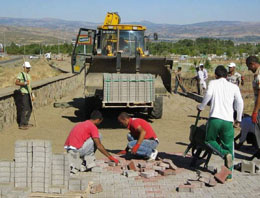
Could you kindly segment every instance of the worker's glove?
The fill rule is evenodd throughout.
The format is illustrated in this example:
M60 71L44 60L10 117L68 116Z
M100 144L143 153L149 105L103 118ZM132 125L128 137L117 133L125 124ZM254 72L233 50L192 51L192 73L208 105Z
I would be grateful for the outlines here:
M120 163L118 162L120 161L112 156L107 157L112 161L116 163L116 164Z
M253 123L257 123L257 120L258 112L253 112L251 118L252 116L252 121Z
M132 149L131 152L132 154L136 154L140 146L140 144L136 144Z
M117 155L124 155L128 152L125 150L123 150L119 152L118 151Z

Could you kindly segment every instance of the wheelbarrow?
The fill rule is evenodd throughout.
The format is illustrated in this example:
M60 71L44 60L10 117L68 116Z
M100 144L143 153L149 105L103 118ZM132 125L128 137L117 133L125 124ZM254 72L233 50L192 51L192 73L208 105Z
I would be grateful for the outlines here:
M192 160L190 164L190 166L195 168L197 165L197 161L200 160L204 159L205 160L202 164L204 163L204 168L208 169L208 164L212 154L213 153L212 149L205 144L206 129L206 125L202 125L198 127L197 128L199 118L200 116L200 111L198 111L196 118L195 124L190 126L190 135L189 137L190 143L183 154L184 158L191 149L192 156Z

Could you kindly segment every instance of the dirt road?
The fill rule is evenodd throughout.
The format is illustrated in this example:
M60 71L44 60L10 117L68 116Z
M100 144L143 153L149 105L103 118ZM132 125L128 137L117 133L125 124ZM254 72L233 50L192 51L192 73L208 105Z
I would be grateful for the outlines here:
M58 153L64 152L63 145L67 136L71 129L76 123L84 120L84 112L81 110L84 106L84 101L82 97L83 90L78 90L70 96L63 99L60 101L73 102L73 107L65 108L54 108L52 104L36 111L37 127L34 127L26 131L22 130L19 130L16 124L0 132L0 142L1 146L0 155L0 159L13 159L14 155L14 144L17 139L47 139L52 141L53 148L53 152ZM179 152L183 151L186 147L184 144L188 143L189 131L190 125L194 123L196 114L196 108L197 102L179 95L173 95L168 98L164 98L164 111L163 118L159 120L149 120L152 126L155 130L159 138L160 142L158 149L162 152ZM124 149L127 143L126 136L128 132L126 129L121 128L116 119L117 116L120 111L114 111L108 110L104 112L105 118L99 129L103 136L103 140L102 141L105 147L113 152ZM206 117L208 116L208 111L204 111L201 116ZM146 118L145 114L137 114L136 117L142 117ZM98 151L96 156L100 157L101 155ZM199 122L204 123L205 119ZM33 120L31 116L31 124Z

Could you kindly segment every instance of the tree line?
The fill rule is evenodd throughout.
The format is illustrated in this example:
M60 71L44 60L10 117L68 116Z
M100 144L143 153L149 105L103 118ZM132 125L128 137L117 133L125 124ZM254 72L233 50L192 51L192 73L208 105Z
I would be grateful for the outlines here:
M243 53L252 54L256 54L260 53L260 44L254 44L248 43L236 45L233 41L229 40L224 40L209 38L198 38L195 40L185 39L174 42L149 42L147 46L151 54L156 55L163 55L165 56L171 54L177 54L182 55L197 56L211 54L215 54L219 56L224 54L229 57L233 57L237 55L242 55ZM45 45L35 44L25 45L19 46L14 43L10 43L12 44L8 46L7 45L6 50L8 54L41 54L49 52L56 54L60 53L67 54L72 54L73 49L73 45L66 43L58 45Z
M237 55L241 55L240 56L244 53L251 54L256 54L260 53L260 44L254 44L248 43L235 45L234 41L228 40L224 40L209 38L198 38L195 40L185 39L177 41L178 42L152 42L148 44L148 48L151 54L158 55L162 55L177 54L182 55L197 56L211 54L215 54L219 56L224 54L228 56L229 57L233 57Z
M71 54L73 49L73 45L71 44L66 43L58 45L43 45L37 44L23 45L19 46L14 43L10 43L12 44L8 46L6 46L6 50L8 54L18 55L19 54L27 54L25 55L32 54L42 54L51 52L52 53L56 54L60 53L65 54Z

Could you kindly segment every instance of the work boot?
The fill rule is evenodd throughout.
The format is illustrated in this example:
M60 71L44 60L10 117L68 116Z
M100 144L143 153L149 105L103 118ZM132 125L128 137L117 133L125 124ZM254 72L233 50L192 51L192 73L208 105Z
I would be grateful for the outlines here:
M19 125L19 129L24 130L28 130L29 128L29 127L25 125L21 125L20 127Z
M232 156L230 153L226 155L225 158L225 165L227 168L231 168L233 165L233 161Z

